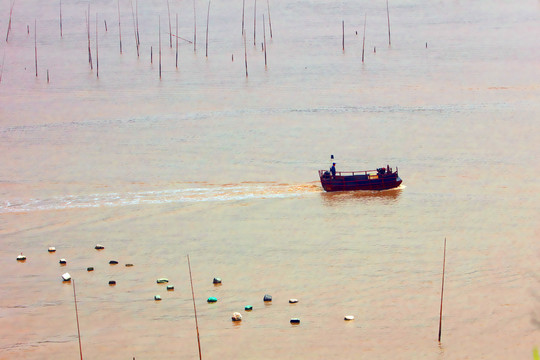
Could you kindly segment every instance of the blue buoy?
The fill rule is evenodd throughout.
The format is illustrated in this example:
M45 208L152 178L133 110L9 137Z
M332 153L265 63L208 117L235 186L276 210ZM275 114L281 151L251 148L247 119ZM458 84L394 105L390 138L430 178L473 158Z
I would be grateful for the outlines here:
M263 301L267 302L271 302L272 300L272 296L268 294L265 294L263 300Z
M217 302L217 298L215 297L209 297L207 300L208 303L213 303Z

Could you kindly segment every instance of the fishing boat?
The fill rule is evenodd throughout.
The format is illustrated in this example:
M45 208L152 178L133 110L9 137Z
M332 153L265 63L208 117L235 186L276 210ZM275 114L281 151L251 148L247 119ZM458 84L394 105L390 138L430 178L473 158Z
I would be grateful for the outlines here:
M335 172L334 176L329 170L319 170L319 175L322 187L326 192L341 191L366 190L384 190L398 187L402 183L402 179L398 176L398 168L394 172L388 165L387 167L379 168L375 170L371 170L347 172Z

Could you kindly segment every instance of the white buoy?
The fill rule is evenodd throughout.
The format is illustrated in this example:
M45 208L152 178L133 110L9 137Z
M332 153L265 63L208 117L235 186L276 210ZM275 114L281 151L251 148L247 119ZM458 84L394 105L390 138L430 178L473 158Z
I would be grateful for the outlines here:
M241 321L242 319L242 315L240 313L236 312L234 312L232 316L232 321Z
M21 254L17 256L17 261L24 261L26 260L26 256L21 253Z
M159 295L155 295L154 298L155 301L160 301L161 300L161 296Z
M294 299L289 299L289 303L294 304L292 303L297 303L298 301L298 299L296 299L292 298Z
M348 315L344 317L344 320L348 321L353 320L354 320L354 316L352 315Z
M70 274L66 272L66 274L65 272L62 276L63 281L65 281L66 282L71 280L71 276Z
M56 251L56 248L54 247L49 247L48 249L48 253L49 251L51 253Z
M95 247L96 250L103 250L104 248L104 246L99 244L98 243Z

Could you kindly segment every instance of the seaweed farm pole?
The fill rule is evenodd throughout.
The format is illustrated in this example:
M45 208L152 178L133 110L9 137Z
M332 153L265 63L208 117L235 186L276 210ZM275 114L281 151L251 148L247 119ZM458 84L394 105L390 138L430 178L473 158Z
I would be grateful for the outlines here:
M98 15L96 12L96 75L98 79L99 77L99 63L98 46Z
M242 35L244 34L244 30L245 26L244 27L245 11L245 0L243 0L242 17Z
M444 243L444 247L443 264L442 281L441 296L440 313L439 326L438 339L439 343L441 341L442 323L442 317L443 301L444 281L445 269L445 265L446 245L446 239L445 237Z
M365 41L366 24L367 16L367 12L365 15L364 29L363 38L362 55L362 63L364 63L364 57Z
M345 42L344 35L344 20L342 20L342 49L344 53L345 49L345 45L344 47Z
M202 356L201 349L199 332L198 325L197 315L195 301L193 286L192 276L190 263L189 254L187 256L188 264L190 279L192 295L193 304L194 308L195 319L196 325L196 329L198 345L199 355L199 359L202 360Z
M244 39L245 61L245 69L246 79L248 76L248 67L247 56L246 39L246 35L245 32L243 37Z
M256 46L256 0L254 0L254 46Z
M194 34L193 36L194 52L196 52L196 35L197 31L196 22L196 5L195 0L193 0L194 19Z
M178 13L176 13L176 59L175 63L177 69L178 67Z
M272 31L271 20L270 11L269 0L267 0L268 16L269 22L269 26L270 36L272 39Z
M88 44L88 52L90 68L93 70L92 58L91 53L90 32L90 3L88 6L88 12L86 17L87 21L87 26Z
M120 54L122 54L122 48L121 31L121 22L120 9L119 0L118 1L118 16L119 34L119 38Z
M161 36L160 17L158 17L158 21L159 25L158 24L159 42L159 77L161 80Z
M4 48L3 61L2 59L2 64L0 68L0 83L1 83L3 71L4 69L5 53L6 53Z
M61 38L63 37L62 20L62 1L60 0L60 14L59 12L60 20L59 24L60 28L60 32Z
M105 19L104 22L105 31L108 32L107 25L107 23Z
M267 60L266 43L265 26L265 18L263 13L263 36L264 50L265 66L265 70L267 67Z
M388 0L386 0L387 9L387 13L388 29L389 45L390 47L391 45L391 41L390 30L390 26L389 13Z
M37 20L35 19L34 35L35 43L35 72L37 78L38 76L38 69L37 52Z
M170 46L171 50L172 48L172 35L171 24L170 13L170 9L169 0L167 0L168 15L169 27Z
M75 281L76 280L72 279L73 284L73 288L74 300L75 305L76 319L78 335L79 347L80 355L80 359L82 360L83 358L81 341L80 330L78 314L77 302L75 285Z
M12 1L10 8L10 13L8 27L6 37L6 42L8 42L8 39L11 28L11 20L12 16L13 8L15 4L15 0Z
M206 58L208 58L208 40L209 22L209 17L210 5L211 1L209 0L208 7L207 18L206 35Z
M139 58L139 44L137 34L137 28L133 6L133 1L131 1L130 4L131 4L132 16L133 26L135 42L136 42L137 55Z
M136 14L136 31L137 45L137 49L139 49L140 45L139 29L138 22L138 0L136 0L136 10L135 8Z

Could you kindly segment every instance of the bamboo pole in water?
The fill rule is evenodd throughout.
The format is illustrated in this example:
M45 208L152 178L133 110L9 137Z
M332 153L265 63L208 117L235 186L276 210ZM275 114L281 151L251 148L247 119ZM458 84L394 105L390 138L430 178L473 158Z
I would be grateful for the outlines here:
M121 30L121 22L120 7L119 0L118 1L118 18L119 34L119 38L120 54L122 54L122 47Z
M445 266L446 244L446 239L445 237L444 243L444 247L443 264L442 281L441 294L440 313L439 326L438 339L439 343L441 341L442 325L442 319L443 299L444 286Z
M245 32L243 37L244 39L245 61L245 69L246 79L248 76L248 67L247 54L246 39L246 35Z
M80 330L78 313L77 302L75 285L75 281L74 279L72 280L73 286L73 290L75 307L76 319L78 335L79 348L80 354L80 359L82 360L83 358L82 348L81 341Z
M176 13L176 55L176 59L175 63L177 69L178 67L178 13Z
M108 32L107 25L107 23L105 19L104 22L105 31Z
M10 11L9 20L7 32L6 37L6 42L8 42L8 40L11 28L12 15L14 4L15 6L15 0L13 0L12 4L11 2Z
M265 71L267 68L267 58L266 43L265 26L265 18L263 13L263 39L264 49L265 67Z
M387 12L388 31L389 45L390 46L391 46L391 42L390 27L389 13L388 0L386 0Z
M171 24L170 11L170 7L169 0L167 0L168 15L169 29L170 47L172 50L172 35Z
M188 264L190 279L192 295L193 304L195 317L198 346L199 354L199 359L202 360L202 356L201 349L199 332L198 325L197 313L196 308L194 292L193 285L191 269L189 255L187 255Z
M245 25L244 26L245 12L245 0L243 0L242 17L242 35L244 35Z
M132 12L132 17L134 36L136 44L137 56L138 58L139 56L139 45L137 35L137 27L136 23L134 10L133 5L133 1L130 1L131 8Z
M86 18L87 20L87 26L88 44L88 50L89 62L91 70L93 70L93 66L91 52L90 32L90 3L88 6L88 10Z
M269 26L270 36L272 40L272 31L271 20L270 11L269 0L267 0L268 16L269 22Z
M365 15L364 27L363 38L362 55L362 63L364 63L364 58L365 42L365 38L366 26L367 16L367 12Z
M140 38L139 33L138 16L138 0L136 0L136 9L135 7L136 14L135 12L136 20L136 30L137 44L139 48L140 46Z
M209 0L208 5L207 19L206 34L206 56L208 59L208 41L209 23L209 17L210 5L211 1Z
M60 10L59 15L60 19L59 24L60 28L60 32L61 38L63 37L62 20L62 1L60 0Z
M344 32L344 20L342 20L342 50L344 53L345 49L345 45Z
M98 79L99 77L99 62L98 43L98 15L96 12L96 75Z
M254 30L253 34L254 38L254 46L256 46L256 0L254 0Z
M158 17L158 23L159 43L159 78L161 79L161 44L161 32L160 21L160 17Z
M2 65L0 69L0 83L1 83L3 71L4 70L5 54L5 48L4 51L2 63Z
M194 19L194 33L193 38L194 52L196 52L196 35L197 31L196 22L196 5L195 0L193 0Z
M37 20L35 19L34 35L35 43L35 76L38 77L38 68L37 51Z

